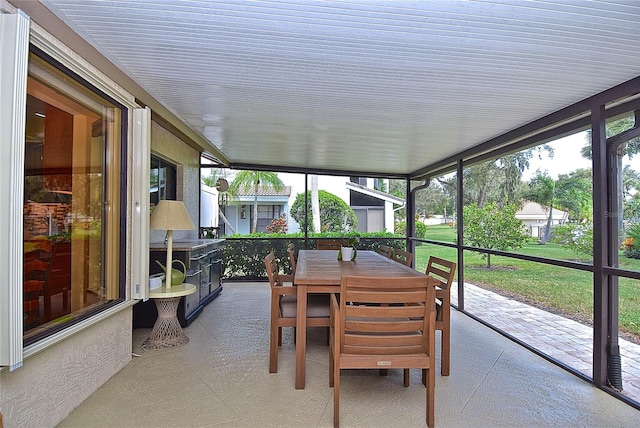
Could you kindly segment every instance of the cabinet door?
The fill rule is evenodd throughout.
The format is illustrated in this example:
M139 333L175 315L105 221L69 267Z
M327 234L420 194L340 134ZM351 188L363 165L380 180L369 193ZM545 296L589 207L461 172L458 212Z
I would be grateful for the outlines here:
M185 282L193 285L197 288L196 292L185 297L185 314L187 319L191 313L199 308L200 296L200 286L201 270L199 260L200 253L196 252L190 252L187 266L188 266L186 274Z
M185 313L185 318L190 318L190 316L194 311L198 310L200 306L199 301L199 292L197 291L191 294L184 297Z
M210 294L211 288L211 278L212 260L211 253L209 253L202 259L201 264L200 291L200 297L202 301Z
M222 250L218 248L214 253L212 261L211 276L210 281L211 279L211 290L212 292L221 286L222 282L221 278L223 274L224 267L222 257Z

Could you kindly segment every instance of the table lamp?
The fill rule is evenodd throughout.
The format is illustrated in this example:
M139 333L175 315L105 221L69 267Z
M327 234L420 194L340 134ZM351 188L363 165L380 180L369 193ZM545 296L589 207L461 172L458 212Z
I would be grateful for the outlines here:
M165 278L167 291L169 291L171 287L172 255L173 238L172 235L173 230L193 230L195 227L191 219L183 202L172 200L161 200L153 211L150 217L150 229L157 230L167 230L167 257Z

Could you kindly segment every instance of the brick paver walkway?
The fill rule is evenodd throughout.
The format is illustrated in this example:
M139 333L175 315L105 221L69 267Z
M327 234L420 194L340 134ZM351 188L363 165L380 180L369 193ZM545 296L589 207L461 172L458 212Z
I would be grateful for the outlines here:
M465 310L524 342L528 343L543 353L591 377L592 373L592 354L593 332L591 327L505 297L470 284L465 284ZM636 401L640 402L640 346L623 339L619 340L621 356L623 393ZM453 304L457 304L457 289L455 283L451 296Z

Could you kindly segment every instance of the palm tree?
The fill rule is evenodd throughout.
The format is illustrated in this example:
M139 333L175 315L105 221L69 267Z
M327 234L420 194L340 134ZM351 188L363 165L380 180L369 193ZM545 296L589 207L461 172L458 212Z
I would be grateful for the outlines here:
M530 180L529 185L529 189L525 194L526 198L540 204L540 205L549 207L547 222L543 235L540 242L543 244L547 242L553 220L553 208L556 201L556 182L545 173L543 174L538 173L538 175Z
M252 224L251 229L251 233L256 233L257 229L258 209L258 195L260 185L273 187L276 191L280 191L284 188L284 184L275 172L261 171L255 171L243 170L238 173L231 184L229 190L231 194L235 195L239 194L239 188L249 188L253 187L254 199Z
M318 180L318 176L314 174L310 176L311 180L311 198L312 214L313 232L317 233L321 232L321 226L319 210Z

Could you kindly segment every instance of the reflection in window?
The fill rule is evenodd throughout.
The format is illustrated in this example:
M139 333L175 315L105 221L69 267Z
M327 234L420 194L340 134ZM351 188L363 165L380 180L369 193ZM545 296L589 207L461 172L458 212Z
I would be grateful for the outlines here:
M152 208L161 200L176 200L176 166L154 155L151 155L150 176L150 202Z
M118 258L110 259L109 253L117 254L119 227L118 223L119 191L118 174L110 174L105 165L119 166L121 123L121 111L115 105L91 92L33 55L30 59L26 110L24 200L24 281L23 285L25 345L119 297ZM111 214L106 212L107 201L111 202ZM110 269L105 269L105 260L110 260Z

